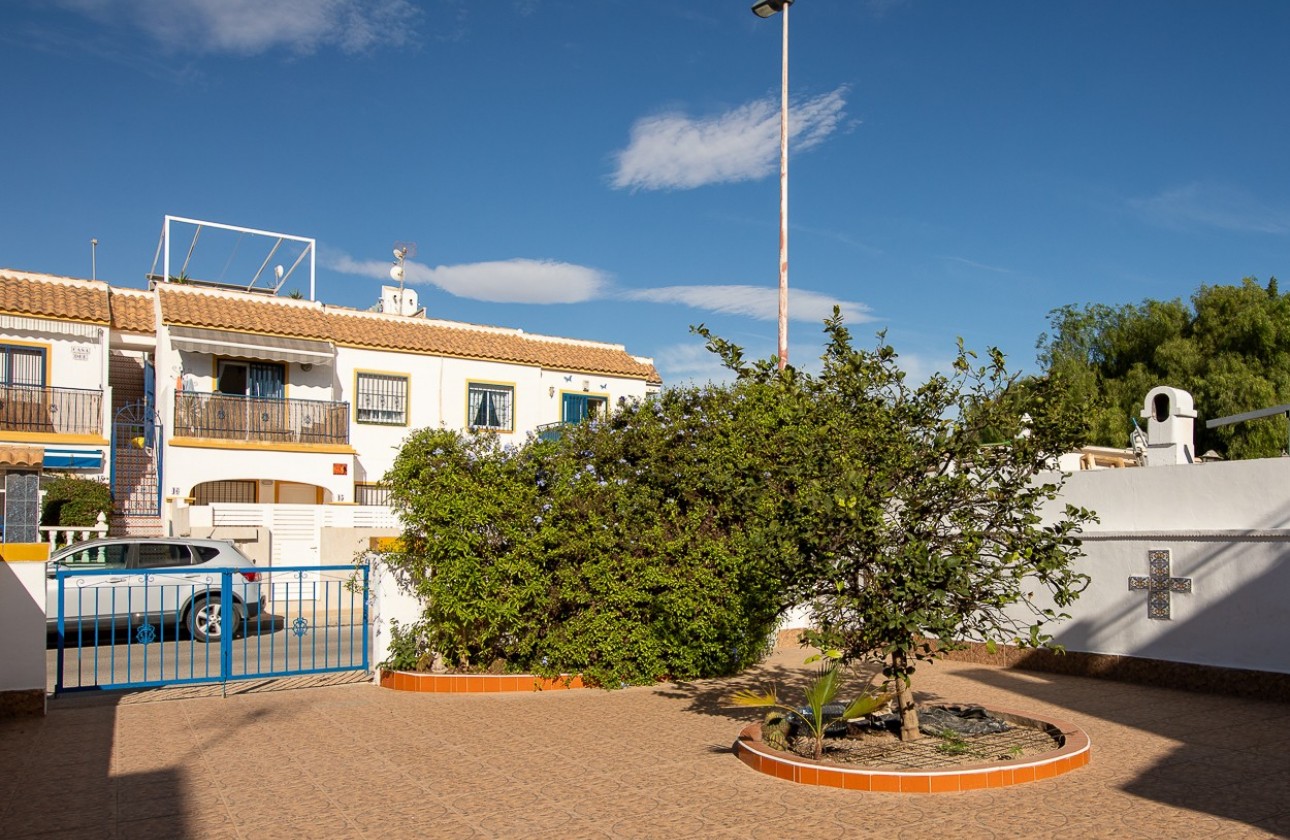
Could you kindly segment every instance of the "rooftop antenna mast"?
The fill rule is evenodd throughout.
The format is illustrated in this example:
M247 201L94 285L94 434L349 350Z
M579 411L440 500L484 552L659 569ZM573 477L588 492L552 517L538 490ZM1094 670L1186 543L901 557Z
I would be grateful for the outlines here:
M402 297L405 281L405 259L416 255L416 244L412 242L396 242L393 250L394 262L390 272L391 278L399 283L400 301L402 307Z

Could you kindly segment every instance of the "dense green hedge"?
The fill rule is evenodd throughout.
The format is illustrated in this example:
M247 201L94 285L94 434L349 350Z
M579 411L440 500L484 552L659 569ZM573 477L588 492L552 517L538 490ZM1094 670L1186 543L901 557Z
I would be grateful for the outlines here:
M112 504L109 486L99 481L70 475L62 475L47 480L41 485L44 492L41 516L41 526L89 527L95 525L99 512L110 517Z
M765 455L783 443L766 430L795 428L775 421L786 405L763 390L737 387L671 389L655 400L623 408L608 420L574 426L559 441L502 447L493 436L463 436L451 431L423 430L407 440L386 480L406 523L405 552L391 561L427 605L425 619L416 629L403 628L399 648L413 661L434 650L453 667L484 669L501 659L512 669L542 673L577 672L608 685L734 673L762 657L781 613L794 601L788 585L798 548L776 518L786 478L750 465L768 463Z

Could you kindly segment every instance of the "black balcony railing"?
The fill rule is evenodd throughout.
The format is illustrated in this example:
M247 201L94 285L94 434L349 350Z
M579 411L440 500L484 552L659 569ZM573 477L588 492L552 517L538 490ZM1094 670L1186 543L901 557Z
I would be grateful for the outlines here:
M344 444L349 443L349 403L340 402L288 399L277 399L220 394L177 392L175 398L174 434L179 436L238 441L282 443Z
M0 431L44 433L71 435L103 435L102 402L103 391L22 385L0 385Z

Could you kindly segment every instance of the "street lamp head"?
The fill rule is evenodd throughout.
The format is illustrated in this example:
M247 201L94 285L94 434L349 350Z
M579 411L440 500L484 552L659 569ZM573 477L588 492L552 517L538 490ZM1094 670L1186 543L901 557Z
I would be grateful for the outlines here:
M762 18L768 18L782 11L792 4L793 0L758 0L752 7L752 11L758 16Z

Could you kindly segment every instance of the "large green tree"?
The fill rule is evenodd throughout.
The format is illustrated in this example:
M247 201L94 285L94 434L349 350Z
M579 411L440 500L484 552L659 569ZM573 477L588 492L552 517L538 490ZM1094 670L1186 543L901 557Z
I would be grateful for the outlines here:
M1063 476L1051 470L1055 457L1079 445L1081 430L1047 379L1022 382L1007 371L1002 353L992 349L983 363L961 346L951 371L916 385L908 382L893 348L881 341L874 350L856 349L837 314L825 324L829 338L821 374L799 379L813 406L808 416L825 447L812 451L784 451L779 457L809 464L809 474L794 490L798 539L807 558L804 599L811 607L815 631L807 636L820 647L840 650L847 661L882 661L900 712L903 739L920 737L910 681L919 661L934 660L967 639L1041 646L1051 638L1044 630L1076 598L1088 579L1070 566L1081 553L1077 533L1093 514L1068 506L1054 517L1041 514L1058 496ZM735 347L709 336L710 344L745 381L768 381L775 375L764 366L745 366ZM1029 596L1046 590L1054 607L1041 606Z
M1248 277L1238 285L1201 286L1188 302L1145 300L1141 304L1065 306L1050 313L1050 331L1039 338L1039 361L1046 375L1063 382L1062 399L1085 416L1091 444L1125 447L1148 390L1159 385L1172 385L1192 392L1199 415L1196 427L1196 445L1199 453L1212 449L1229 458L1274 457L1287 447L1286 419L1277 417L1211 429L1204 428L1204 420L1290 403L1290 296L1280 294L1275 278L1265 286Z

